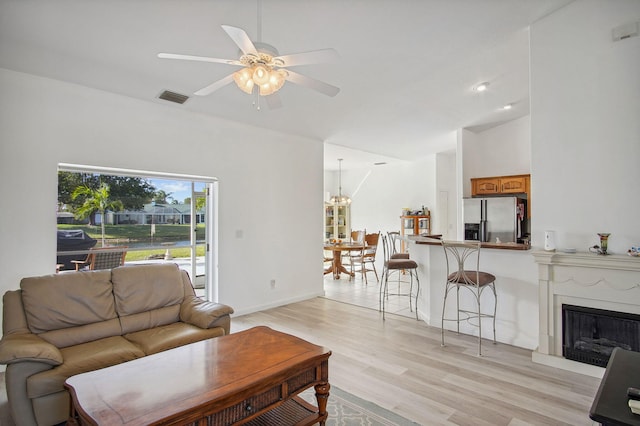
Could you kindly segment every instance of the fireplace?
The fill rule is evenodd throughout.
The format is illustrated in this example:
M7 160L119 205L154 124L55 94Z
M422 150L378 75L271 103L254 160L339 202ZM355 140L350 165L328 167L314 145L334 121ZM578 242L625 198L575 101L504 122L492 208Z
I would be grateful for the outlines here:
M566 304L562 304L562 353L565 358L602 367L606 366L612 351L616 346L625 349L640 352L640 315Z
M572 253L541 251L534 251L533 255L538 266L539 346L532 354L533 361L547 365L602 378L608 358L607 352L614 349L608 345L627 345L639 352L640 284L640 259L623 254L612 254L605 256L584 252ZM607 317L612 317L619 327L636 327L627 334L635 334L635 338L619 340L615 326L613 336ZM573 323L566 331L563 323L567 314L565 305L579 308Z

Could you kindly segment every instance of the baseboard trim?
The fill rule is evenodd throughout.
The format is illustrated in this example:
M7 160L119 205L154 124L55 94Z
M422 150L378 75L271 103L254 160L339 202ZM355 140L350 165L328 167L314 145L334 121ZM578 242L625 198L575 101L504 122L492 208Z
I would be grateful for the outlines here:
M562 357L546 354L539 353L538 351L532 351L532 361L541 364L574 372L585 375L597 378L602 378L604 374L605 370L604 368L588 364L567 359Z

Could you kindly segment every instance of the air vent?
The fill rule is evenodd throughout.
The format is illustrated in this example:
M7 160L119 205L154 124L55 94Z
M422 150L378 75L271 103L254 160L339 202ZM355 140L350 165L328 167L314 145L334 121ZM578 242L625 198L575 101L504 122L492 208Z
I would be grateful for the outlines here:
M182 104L188 100L189 98L188 96L174 92L166 90L159 95L159 99L161 99L180 104Z
M380 165L385 165L388 163L384 162L374 162L376 163L372 163L377 166Z

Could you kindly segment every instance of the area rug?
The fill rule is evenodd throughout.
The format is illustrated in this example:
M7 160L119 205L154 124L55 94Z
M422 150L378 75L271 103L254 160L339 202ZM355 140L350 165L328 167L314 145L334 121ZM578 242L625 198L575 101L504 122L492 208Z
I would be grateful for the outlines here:
M360 398L334 386L331 386L327 409L328 415L327 426L356 426L360 425L367 426L414 426L418 424L400 416L373 403ZM317 404L313 388L303 392L300 396L307 401L314 405Z

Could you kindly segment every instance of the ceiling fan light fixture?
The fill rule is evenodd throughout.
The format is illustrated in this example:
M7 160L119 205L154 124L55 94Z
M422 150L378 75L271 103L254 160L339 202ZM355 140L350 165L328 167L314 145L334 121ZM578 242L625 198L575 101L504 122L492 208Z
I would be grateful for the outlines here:
M286 80L287 74L286 70L275 69L263 64L256 64L249 67L244 68L233 74L233 78L237 86L247 94L251 94L255 86L259 86L259 94L262 96L268 96L278 91L284 84Z
M266 84L260 85L259 88L260 92L259 92L261 96L267 96L272 94L275 93L276 90L271 84L267 83Z
M303 86L330 97L336 96L339 92L339 88L295 72L286 70L287 67L325 62L332 62L340 58L334 49L324 49L280 56L276 48L261 41L260 33L257 41L253 42L243 29L227 25L222 25L223 29L239 49L239 60L169 53L157 53L158 58L204 62L217 63L242 67L239 71L233 72L201 89L194 93L199 96L208 95L233 81L244 93L266 96L276 93L284 84L287 80L296 85ZM278 99L270 98L269 107L277 108L282 105ZM257 22L261 22L260 12ZM262 32L259 27L258 33Z
M251 94L253 90L254 82L252 79L253 71L251 68L243 68L233 74L233 78L238 88L248 94Z
M270 69L265 65L259 64L254 66L253 77L254 83L261 86L269 82L270 74Z

